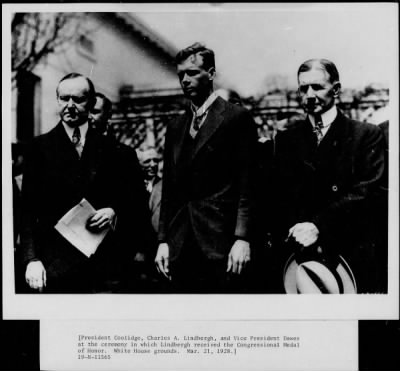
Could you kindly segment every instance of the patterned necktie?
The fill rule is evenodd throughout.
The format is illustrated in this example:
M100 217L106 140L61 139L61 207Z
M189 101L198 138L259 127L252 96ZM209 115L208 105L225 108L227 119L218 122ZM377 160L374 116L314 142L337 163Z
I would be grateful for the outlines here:
M315 123L313 131L317 138L318 144L319 144L323 137L322 129L323 127L322 117L319 115L314 115Z
M75 127L72 137L72 143L74 144L75 148L78 153L79 156L81 156L82 150L81 136L79 127Z
M204 115L196 115L193 121L193 128L196 132L199 131L200 127L200 124Z
M200 115L194 115L190 132L190 136L191 135L193 139L197 134L200 129L200 125L204 117L205 113L204 113Z

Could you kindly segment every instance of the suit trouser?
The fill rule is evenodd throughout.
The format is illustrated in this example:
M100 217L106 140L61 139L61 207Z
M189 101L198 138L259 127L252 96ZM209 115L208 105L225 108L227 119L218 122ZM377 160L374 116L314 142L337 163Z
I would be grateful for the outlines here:
M88 260L88 261L73 268L69 272L64 275L60 277L48 277L47 282L47 286L43 292L46 293L69 293L74 294L79 293L93 293L95 285L95 278L93 266L92 261Z
M175 261L171 262L171 291L179 293L242 293L247 291L246 284L247 273L245 269L240 275L227 272L227 257L220 259L211 259L206 256L195 241L191 233L183 244L182 251Z

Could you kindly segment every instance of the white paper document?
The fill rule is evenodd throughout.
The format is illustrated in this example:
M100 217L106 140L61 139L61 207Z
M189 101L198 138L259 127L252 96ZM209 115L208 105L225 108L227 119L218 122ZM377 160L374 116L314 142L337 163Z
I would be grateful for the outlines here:
M57 321L45 320L40 322L40 364L43 369L64 371L62 370L137 370L160 371L193 370L290 371L302 370L307 371L341 371L358 370L358 330L356 321L179 321Z
M96 211L90 203L86 199L82 199L82 201L66 213L58 222L55 226L55 228L63 237L84 254L89 257L95 253L99 245L103 240L109 230L109 227L97 233L95 233L87 229L86 225L88 220Z

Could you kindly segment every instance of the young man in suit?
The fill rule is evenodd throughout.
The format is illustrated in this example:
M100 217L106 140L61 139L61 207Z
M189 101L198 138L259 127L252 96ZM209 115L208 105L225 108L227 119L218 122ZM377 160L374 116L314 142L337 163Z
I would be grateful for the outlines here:
M216 73L214 55L213 51L197 43L177 53L176 57L177 73L184 94L190 101L190 107L187 112L167 127L164 152L163 183L159 230L159 246L155 260L158 270L172 282L173 290L179 292L231 292L239 289L236 281L243 273L245 265L250 261L250 244L251 234L250 227L252 212L252 167L254 163L254 150L257 140L255 124L248 111L225 101L213 92L213 82Z
M308 117L295 127L278 133L275 144L275 187L273 191L275 203L273 231L277 242L277 253L281 259L280 270L291 251L283 247L293 246L293 244L283 244L283 240L292 241L297 250L305 254L311 253L318 248L327 256L333 257L340 253L348 262L355 276L359 292L375 292L378 283L374 281L374 274L379 270L375 261L376 251L376 238L373 234L374 215L373 208L384 171L384 150L382 134L378 127L350 119L337 109L335 100L339 97L341 85L337 68L331 61L323 59L312 59L303 63L298 70L298 92L301 103Z
M91 80L77 73L70 73L60 80L57 89L57 99L59 106L60 122L49 132L34 138L27 154L22 189L22 225L21 237L23 249L23 258L26 265L26 281L32 289L47 292L66 293L91 292L96 291L106 278L101 275L107 271L112 261L126 261L125 252L117 247L117 239L128 227L137 242L142 240L142 228L134 223L135 219L129 217L140 212L131 193L135 189L127 185L125 173L129 173L114 143L91 127L88 122L89 114L95 103L95 90ZM108 227L111 229L92 257L88 258L59 234L54 227L62 216L84 198L97 210L88 221L87 228L98 232ZM143 181L140 177L140 171L138 163L137 183L142 187ZM127 245L133 244L133 238L125 241Z

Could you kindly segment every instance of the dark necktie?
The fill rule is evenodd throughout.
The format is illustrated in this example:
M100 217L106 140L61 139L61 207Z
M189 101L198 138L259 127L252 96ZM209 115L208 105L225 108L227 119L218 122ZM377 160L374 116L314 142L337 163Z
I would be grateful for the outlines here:
M194 117L193 124L193 128L196 132L199 131L200 127L200 124L204 115L197 115Z
M81 136L79 127L75 127L72 137L72 143L74 144L75 148L78 153L79 156L81 156L82 151Z
M323 126L322 118L320 115L316 115L314 116L315 122L313 131L316 136L318 143L322 140L323 136L322 130Z

